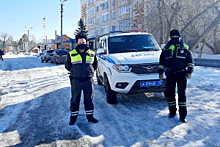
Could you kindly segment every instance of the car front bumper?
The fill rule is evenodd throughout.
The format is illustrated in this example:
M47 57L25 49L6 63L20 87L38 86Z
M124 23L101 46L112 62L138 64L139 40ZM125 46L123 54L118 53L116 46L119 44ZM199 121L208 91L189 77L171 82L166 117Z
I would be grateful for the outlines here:
M159 81L159 75L157 74L142 75L140 76L134 74L126 73L120 73L120 76L111 76L113 75L108 76L108 80L112 90L119 93L137 93L154 92L163 92L167 90L166 85L166 80L164 79L163 81L164 85L160 86L154 86L142 87L140 86L140 82L146 82L155 81ZM118 84L121 84L122 86L120 89L118 86ZM124 87L123 85L124 83Z

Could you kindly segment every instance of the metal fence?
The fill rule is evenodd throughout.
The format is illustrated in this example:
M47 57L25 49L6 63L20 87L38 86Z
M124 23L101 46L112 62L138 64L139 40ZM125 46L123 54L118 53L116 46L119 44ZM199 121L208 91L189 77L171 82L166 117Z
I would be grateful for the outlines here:
M203 59L195 58L194 60L195 66L200 66L211 67L215 67L220 68L220 59Z

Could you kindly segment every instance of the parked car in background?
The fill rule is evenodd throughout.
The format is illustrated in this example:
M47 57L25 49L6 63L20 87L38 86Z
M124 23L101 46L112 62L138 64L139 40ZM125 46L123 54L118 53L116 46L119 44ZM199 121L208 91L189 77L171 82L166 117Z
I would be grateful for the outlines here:
M56 63L57 64L64 63L66 59L68 52L67 50L61 49L57 49L59 50L54 50L54 52L52 54L51 59L51 63Z
M41 61L43 64L44 61L47 62L51 60L51 57L54 50L45 50L43 53L43 55L41 55Z

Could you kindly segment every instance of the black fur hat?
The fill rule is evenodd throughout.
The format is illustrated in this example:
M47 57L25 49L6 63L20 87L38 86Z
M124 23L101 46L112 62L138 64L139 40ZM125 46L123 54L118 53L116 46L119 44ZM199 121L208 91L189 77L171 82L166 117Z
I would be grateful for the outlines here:
M176 29L170 31L170 38L172 38L174 36L178 36L180 39L181 35L182 34L178 31L180 30L174 30Z
M79 38L84 38L87 42L87 38L86 34L85 34L81 32L79 33L75 36L75 40L77 44Z

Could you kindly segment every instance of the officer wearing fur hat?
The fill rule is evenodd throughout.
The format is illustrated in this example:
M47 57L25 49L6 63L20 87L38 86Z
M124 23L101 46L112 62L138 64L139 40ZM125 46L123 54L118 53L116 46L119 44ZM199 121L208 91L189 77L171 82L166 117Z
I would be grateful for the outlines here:
M181 39L181 35L179 31L177 30L172 30L170 33L170 37L171 39L166 45L163 49L162 52L160 56L159 67L158 71L160 80L164 79L163 78L163 73L165 72L167 84L167 92L168 100L169 112L170 112L168 117L173 118L176 114L176 110L177 110L176 106L175 91L176 84L177 84L178 90L178 96L179 116L180 114L179 120L186 123L187 122L186 117L187 113L186 102L186 96L185 91L186 89L187 79L190 79L193 71L194 67L193 57L191 52L189 49L188 45L184 44Z
M71 92L72 96L70 104L70 109L71 113L69 125L74 125L78 116L80 102L81 92L83 89L84 99L84 103L86 115L86 117L89 122L96 123L99 121L93 117L94 110L94 106L92 101L93 99L93 80L94 72L97 68L97 64L98 64L95 52L89 49L86 44L87 42L87 38L85 34L81 33L80 33L75 36L75 38L77 45L72 51L70 51L67 57L65 64L65 68L69 71L71 72Z

